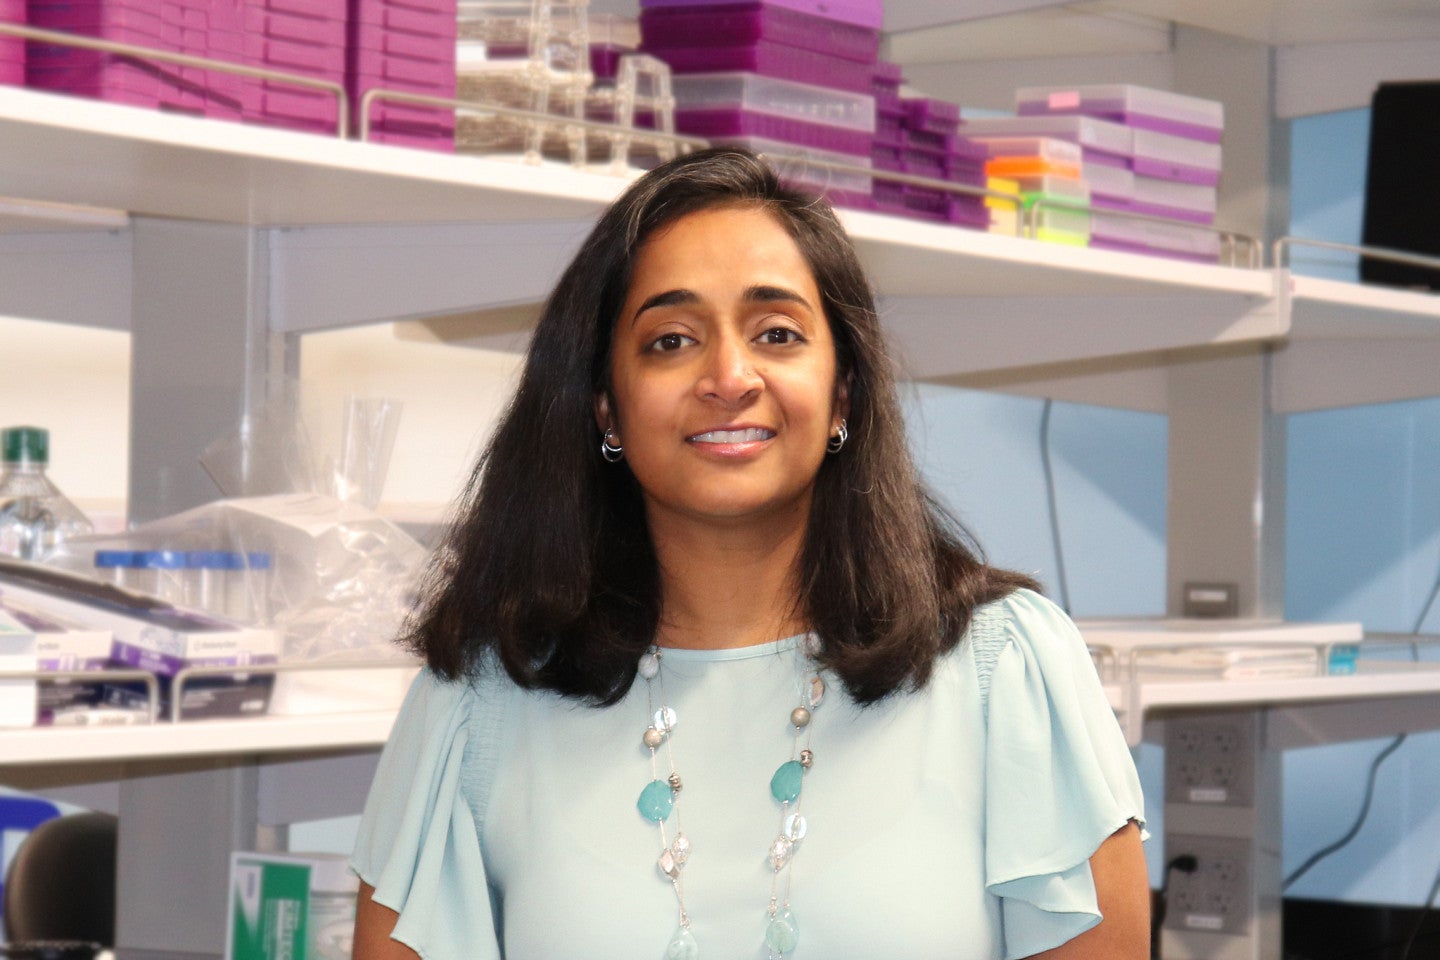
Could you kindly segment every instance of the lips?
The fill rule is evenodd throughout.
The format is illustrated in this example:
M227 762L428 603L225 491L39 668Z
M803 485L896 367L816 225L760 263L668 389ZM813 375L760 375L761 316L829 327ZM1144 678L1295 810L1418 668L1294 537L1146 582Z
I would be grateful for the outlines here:
M732 444L763 441L773 438L776 433L772 430L756 427L734 429L718 429L694 435L688 438L690 442L701 443Z

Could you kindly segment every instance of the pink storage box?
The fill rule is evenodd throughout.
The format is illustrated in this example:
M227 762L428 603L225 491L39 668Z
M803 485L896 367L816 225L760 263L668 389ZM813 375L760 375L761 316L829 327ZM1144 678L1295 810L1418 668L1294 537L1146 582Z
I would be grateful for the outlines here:
M810 51L759 40L752 45L675 48L656 48L642 47L642 52L648 53L669 64L674 74L748 71L767 76L867 94L871 91L870 77L867 71L857 70L855 62Z
M798 12L877 30L883 27L883 0L769 0L773 5ZM713 5L713 0L641 0L640 5L642 11L650 9L707 7Z
M0 84L23 85L25 81L26 42L18 38L5 36L0 38ZM26 24L26 0L0 0L0 20L11 23Z
M640 28L645 44L662 47L684 46L693 42L730 46L765 40L810 50L866 64L874 64L880 44L880 31L792 10L769 2L720 3L704 7L654 8L641 11Z
M30 87L126 104L162 108L199 114L203 112L205 99L204 90L171 73L113 55L86 51L93 56L88 63L48 69L27 65L26 78Z
M350 21L367 23L416 32L447 31L454 36L458 17L456 0L348 0L345 15ZM266 0L266 2L291 2L291 0Z
M352 23L347 31L347 42L352 49L423 60L454 63L456 57L456 41L454 37L434 36L387 29Z
M391 81L423 85L428 89L443 89L454 90L456 81L456 69L453 57L447 60L425 60L386 54L379 51L351 48L347 71L354 76L371 78L381 85Z
M707 138L724 137L757 137L858 156L868 157L873 138L868 132L739 109L714 110L676 110L675 123L678 131Z
M942 134L954 134L958 130L960 111L957 103L927 98L906 98L901 101L904 111L904 124L907 129Z
M346 69L346 51L344 45L311 44L246 33L228 33L212 31L209 35L209 49L216 58L322 79L342 80Z
M32 2L29 9L29 24L40 28L58 30L120 41L117 36L124 34L136 37L135 43L142 42L139 37L158 41L162 34L162 20L158 11L109 4L47 3ZM26 19L22 11L21 20Z
M298 87L265 81L254 82L247 95L245 119L268 125L334 136L338 117L336 98L330 94Z

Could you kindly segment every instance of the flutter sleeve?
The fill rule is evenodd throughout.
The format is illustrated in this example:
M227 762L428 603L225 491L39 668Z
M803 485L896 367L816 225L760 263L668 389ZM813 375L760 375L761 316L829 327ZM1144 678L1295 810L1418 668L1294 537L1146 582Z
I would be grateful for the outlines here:
M1144 826L1143 800L1135 765L1078 630L1061 609L1037 594L1024 590L977 612L971 634L986 714L986 887L1000 899L1006 960L1030 956L1065 942L1097 924L1101 918L1089 858L1109 836L1133 820Z
M472 801L474 773L489 766L484 756L488 744L478 743L472 712L486 709L485 699L464 680L445 682L423 669L410 689L382 755L360 825L351 863L360 878L374 888L373 900L400 914L392 935L427 960L500 960L495 922Z

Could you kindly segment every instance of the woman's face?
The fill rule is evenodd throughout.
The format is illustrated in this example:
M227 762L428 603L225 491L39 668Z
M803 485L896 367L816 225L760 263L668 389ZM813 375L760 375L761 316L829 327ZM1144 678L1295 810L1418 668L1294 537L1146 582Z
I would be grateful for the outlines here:
M636 257L632 281L614 329L610 395L597 397L597 419L602 430L611 429L644 493L654 523L657 510L689 517L739 522L797 510L808 516L809 501L828 438L836 432L847 402L844 387L837 382L836 349L814 277L796 244L772 216L754 207L722 207L690 214L647 238Z

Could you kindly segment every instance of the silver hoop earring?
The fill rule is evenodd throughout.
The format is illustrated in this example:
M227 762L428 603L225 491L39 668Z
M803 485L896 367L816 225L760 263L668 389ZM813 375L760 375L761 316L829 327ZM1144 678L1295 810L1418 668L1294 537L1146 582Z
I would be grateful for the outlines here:
M833 454L837 454L844 446L849 437L846 419L842 418L839 423L837 435L829 438L826 447L828 453Z
M606 462L613 463L620 462L624 457L624 450L622 445L612 444L613 430L607 429L603 434L600 449L602 457Z

